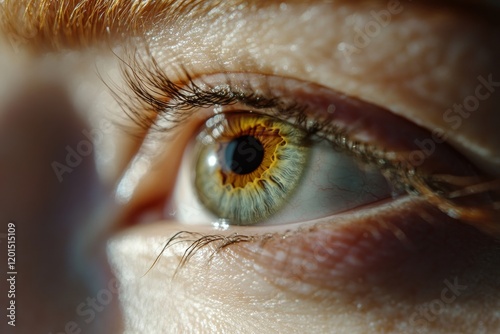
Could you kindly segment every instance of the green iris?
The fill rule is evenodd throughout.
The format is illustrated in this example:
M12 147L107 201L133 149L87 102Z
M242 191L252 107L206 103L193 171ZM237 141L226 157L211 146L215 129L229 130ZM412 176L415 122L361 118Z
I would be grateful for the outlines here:
M206 208L219 218L227 219L231 224L246 225L254 224L267 219L281 208L294 191L306 166L309 150L305 145L306 133L290 124L267 116L245 113L236 113L208 120L198 139L198 153L195 165L195 186L199 199Z

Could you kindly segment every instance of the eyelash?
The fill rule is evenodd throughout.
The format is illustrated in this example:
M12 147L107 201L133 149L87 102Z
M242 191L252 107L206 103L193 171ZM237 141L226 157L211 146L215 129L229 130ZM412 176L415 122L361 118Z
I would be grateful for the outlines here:
M335 150L352 156L359 162L383 170L397 192L405 191L409 193L415 194L415 187L410 183L422 181L425 177L416 172L415 168L398 160L393 154L384 151L375 146L366 144L350 139L346 131L334 125L328 120L321 122L315 120L311 121L306 115L307 106L292 102L285 102L274 94L271 87L267 85L265 93L243 92L234 90L231 81L228 77L224 84L206 89L201 88L195 81L192 74L183 66L177 72L183 79L176 82L171 80L152 55L149 55L149 63L137 55L128 62L123 61L122 72L128 87L133 93L132 99L124 90L114 94L126 114L145 132L153 132L168 133L189 119L199 108L208 108L216 106L228 106L240 103L246 107L260 110L265 109L268 115L293 124L307 133L307 138L315 142L325 140L329 142ZM164 122L158 122L159 117Z
M309 138L314 136L319 140L328 140L335 149L352 156L365 165L375 167L381 170L395 189L424 199L444 213L459 220L465 217L474 220L474 225L479 226L486 221L491 221L491 226L496 224L499 202L495 202L495 192L500 189L498 180L477 180L465 185L459 183L467 178L444 175L426 175L393 154L372 146L350 140L345 131L327 122L310 121L306 116L306 107L295 103L287 103L273 94L272 87L268 86L265 94L251 93L234 90L230 78L222 85L203 90L194 80L195 76L182 66L175 71L181 79L174 83L152 55L148 53L147 60L138 53L126 60L122 59L122 73L129 90L110 86L112 92L128 117L146 133L156 132L167 133L188 120L197 109L234 105L238 103L250 108L270 110L271 115L285 121L293 120L294 125L306 131ZM179 242L189 242L177 269L183 267L198 250L209 245L214 246L212 256L229 246L238 243L260 240L264 241L277 235L248 236L236 234L228 236L220 235L203 235L186 231L181 231L169 239L150 269L152 269L167 248ZM491 206L463 207L458 203L460 199L471 194L479 197L483 194L491 195ZM491 234L497 238L500 233L497 227L493 226ZM452 199L449 194L460 192L461 189L465 193ZM487 185L477 190L473 189L481 183ZM160 125L159 118L165 121L169 126ZM468 194L467 189L472 189Z

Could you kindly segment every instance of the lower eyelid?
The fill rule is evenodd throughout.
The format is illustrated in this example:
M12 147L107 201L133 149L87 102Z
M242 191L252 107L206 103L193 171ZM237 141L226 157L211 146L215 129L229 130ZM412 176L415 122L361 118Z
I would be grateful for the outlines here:
M372 292L367 290L377 286L377 294L396 295L407 289L420 286L424 282L449 277L454 273L467 271L474 256L484 248L493 247L494 240L471 227L449 218L424 202L411 200L401 202L398 207L391 206L374 214L356 218L340 223L323 224L295 233L266 238L259 242L244 243L235 246L235 252L252 261L254 269L282 288L301 294L305 291L309 294L313 291L324 290L336 292L343 291L342 296Z
M200 227L196 229L198 233L181 233L178 238L170 239L172 244L177 244L175 254L184 257L180 265L188 267L192 265L190 255L196 256L195 266L199 265L200 260L208 266L203 270L220 270L219 265L228 261L234 266L257 273L273 286L301 297L321 296L337 303L346 300L351 303L357 299L362 303L379 303L385 300L408 302L408 295L425 293L428 287L441 287L444 279L460 275L460 281L469 274L474 275L475 271L470 269L481 265L476 262L498 253L498 247L495 240L458 221L446 216L424 201L408 197L382 208L377 207L360 214L346 215L337 219L299 228L291 227L294 232L278 232L276 227L264 228L256 235L251 235L256 231L248 227L233 227L214 236L211 227ZM180 230L178 225L160 224L147 232L156 239L155 254L160 262L166 243L161 236L167 231ZM200 235L206 235L205 241L212 240L204 246L198 242ZM151 257L146 269L154 270L155 261ZM221 255L222 259L211 262Z

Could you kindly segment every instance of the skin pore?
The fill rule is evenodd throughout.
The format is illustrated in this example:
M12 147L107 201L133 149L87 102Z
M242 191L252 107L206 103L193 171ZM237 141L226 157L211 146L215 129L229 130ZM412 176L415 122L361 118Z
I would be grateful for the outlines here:
M118 1L115 8L125 8L122 20L136 22L130 30L109 10L102 28L79 39L77 31L55 34L56 22L70 23L49 14L42 34L19 40L20 31L4 26L5 43L0 68L11 71L14 84L2 83L1 96L14 96L12 104L1 102L0 110L37 108L17 102L27 95L35 102L47 96L66 96L47 100L45 109L55 110L45 119L79 134L85 126L73 120L82 118L97 129L104 118L127 126L129 133L116 126L105 132L97 151L108 159L96 159L97 170L93 170L91 157L81 168L89 173L64 175L63 189L47 183L41 188L53 190L55 203L74 189L82 189L74 198L93 192L102 194L103 201L87 201L89 215L69 205L63 218L44 218L43 239L30 234L30 225L20 226L26 232L17 247L27 244L22 259L30 261L29 252L47 247L47 257L29 270L41 283L30 288L29 280L18 283L37 298L21 295L26 309L19 308L19 324L25 331L69 332L66 326L72 320L85 332L173 333L184 332L250 333L257 332L413 333L490 332L500 327L497 311L500 306L499 249L494 239L417 201L350 215L326 219L319 225L298 222L289 226L232 227L224 232L211 227L187 225L165 217L165 208L173 195L185 148L196 132L196 118L178 127L174 141L163 140L160 153L137 181L124 203L113 203L112 189L124 179L147 134L123 114L121 106L110 92L129 94L120 67L132 52L151 55L174 82L182 73L181 66L197 76L229 72L257 73L310 82L381 107L429 131L443 130L450 144L488 176L497 177L500 165L500 135L496 128L500 121L500 68L496 63L500 56L498 23L483 11L497 11L496 7L474 8L462 3L417 3L406 1L334 1L249 2L222 5L212 1L179 6L167 2L141 10ZM258 235L254 242L233 244L210 257L217 244L200 248L181 270L176 270L189 242L181 242L161 251L173 235L180 231L228 235ZM381 239L365 238L366 249L349 262L344 254L336 255L323 262L311 255L311 245L324 243L326 252L334 244L358 249L357 237L367 228L383 221L394 221L400 232L411 240L407 243L393 230L383 229ZM79 304L108 286L114 276L119 280L119 291L92 321L75 310ZM447 111L473 95L478 96L477 85L483 85L478 94L488 94L477 107L455 113L451 122ZM20 218L21 207L11 206L2 218L29 221L58 215L35 208L29 217ZM51 256L76 250L84 259L45 270ZM80 241L47 242L64 219L75 222L66 233ZM46 147L79 143L70 134L45 140ZM14 133L31 133L38 125L12 121ZM49 165L44 156L21 157L26 165ZM29 311L38 315L36 323L21 323L22 314ZM45 203L43 191L33 193L29 203ZM432 212L432 220L414 216L414 211ZM261 234L279 232L263 246ZM17 40L17 54L7 50L11 39ZM45 88L50 81L54 88L37 95L40 89L34 81ZM381 24L380 11L389 13L390 22ZM16 195L3 195L6 203L15 203ZM48 298L35 289L52 291ZM285 230L302 230L283 237ZM33 177L56 179L52 174ZM9 172L24 175L11 166ZM69 1L71 9L78 1Z

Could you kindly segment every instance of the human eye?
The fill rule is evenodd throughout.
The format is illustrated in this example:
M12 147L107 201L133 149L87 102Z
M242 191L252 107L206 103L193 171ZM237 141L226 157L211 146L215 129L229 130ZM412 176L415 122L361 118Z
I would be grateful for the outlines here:
M157 152L159 143L175 138L179 128L186 127L194 133L189 140L177 140L177 147L184 151L175 185L162 213L167 218L194 225L208 223L218 227L232 225L262 225L335 220L332 214L354 211L358 207L388 206L398 202L432 202L445 214L458 219L465 218L472 207L454 201L451 194L462 186L474 188L474 183L484 183L483 190L471 190L471 196L494 190L497 185L481 176L479 170L437 136L433 142L430 133L381 107L318 85L291 78L249 73L228 73L197 76L186 72L183 79L173 82L153 58L148 64L135 59L136 68L125 67L124 75L139 101L128 105L130 115L139 124L145 124L149 132L144 141L146 150L151 145ZM130 194L130 180L126 175L117 190L118 199L124 201ZM471 223L492 216L491 210L485 207ZM137 157L138 161L150 160L148 149ZM149 109L149 120L137 108ZM432 144L432 156L427 156L428 144ZM494 231L496 227L489 225L480 228ZM135 173L135 167L129 173Z
M424 163L416 158L421 153L415 143L425 139L425 131L376 106L322 87L292 79L250 74L225 74L206 77L179 87L172 83L165 87L154 87L157 92L171 90L168 105L158 112L153 125L156 131L172 131L172 123L177 127L183 126L175 119L196 113L199 117L194 121L197 134L186 144L178 141L178 146L187 148L177 178L177 184L165 212L167 217L193 224L211 222L216 225L247 225L277 223L297 223L321 218L328 219L329 215L376 202L399 196L413 187L411 179L430 182L430 173L451 172L463 177L475 175L473 168L443 144L438 147L437 157ZM155 73L162 83L170 82L164 73ZM137 91L141 85L147 78L132 83ZM120 186L118 196L124 196L124 188ZM167 124L167 128L161 128L161 123ZM153 105L163 105L159 100ZM421 164L417 174L416 164ZM390 132L390 139L383 135Z

